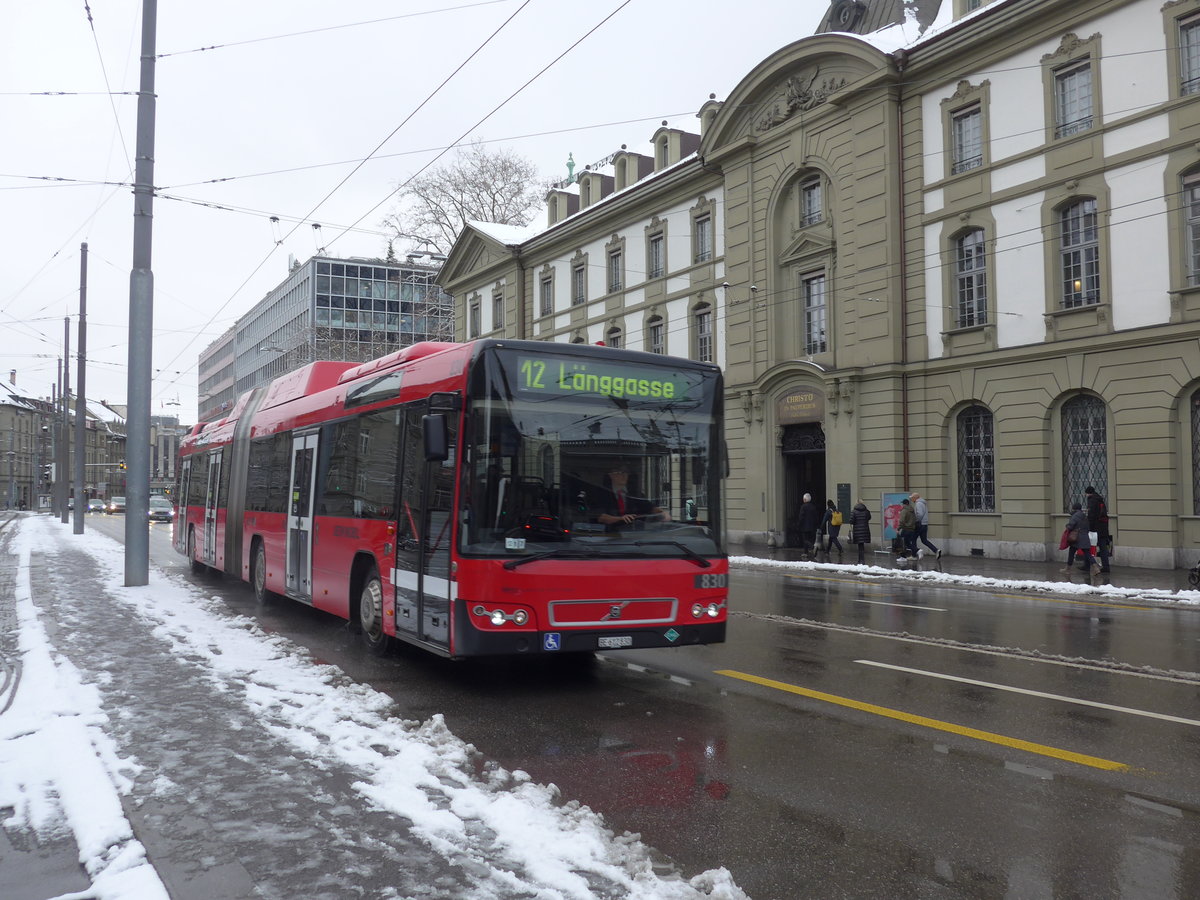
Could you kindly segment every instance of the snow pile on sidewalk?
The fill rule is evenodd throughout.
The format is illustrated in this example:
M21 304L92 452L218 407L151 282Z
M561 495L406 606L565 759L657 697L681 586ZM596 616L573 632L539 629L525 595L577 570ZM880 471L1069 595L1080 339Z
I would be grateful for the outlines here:
M363 800L411 822L412 833L467 874L471 882L460 887L463 900L520 896L546 898L641 898L645 900L746 900L726 869L709 870L688 880L656 869L652 851L633 834L615 835L590 808L559 797L554 787L534 784L525 773L492 767L477 775L475 749L449 733L440 714L421 724L388 717L389 698L365 686L351 683L336 668L312 663L284 638L264 634L253 619L230 615L223 603L152 568L147 587L125 587L123 547L101 534L65 535L40 518L29 517L17 538L27 582L30 548L46 552L67 541L93 558L109 599L130 605L177 654L202 660L212 685L239 698L268 729L315 765L352 771ZM26 671L21 690L36 690L28 668L42 666L35 685L54 684L57 691L45 706L32 696L21 698L27 716L36 706L86 715L90 736L82 723L74 730L55 732L69 758L42 751L16 752L19 733L46 730L46 721L6 727L0 747L0 806L22 784L18 815L33 828L54 827L53 795L63 795L66 819L88 861L126 866L125 855L147 868L121 814L116 792L126 788L131 763L121 760L102 735L105 718L94 689L78 683L68 662L56 658L26 590L21 628ZM87 781L111 788L90 807L72 808L65 797L85 763L91 766ZM131 900L158 896L150 890L109 888L94 881L98 897Z
M1002 590L1076 595L1096 598L1166 602L1180 604L1200 605L1200 590L1169 590L1122 587L1106 584L1095 585L1080 582L1004 579L987 576L960 574L929 570L793 560L776 560L750 556L731 556L728 563L733 566L812 571L840 572L864 579L894 579L945 586L971 586Z
M15 680L7 705L0 705L0 809L11 808L14 812L3 824L10 829L30 828L45 836L72 832L79 849L80 861L92 882L92 890L83 895L103 900L168 898L168 894L146 857L144 848L135 838L121 806L119 792L128 789L137 767L121 759L104 730L108 721L95 686L82 684L78 671L69 661L55 656L31 598L30 551L33 541L19 535L15 596L20 660L13 672Z

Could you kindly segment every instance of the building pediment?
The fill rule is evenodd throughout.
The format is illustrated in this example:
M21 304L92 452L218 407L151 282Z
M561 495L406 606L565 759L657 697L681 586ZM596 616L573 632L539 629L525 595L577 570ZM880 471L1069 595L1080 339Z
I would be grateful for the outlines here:
M779 260L781 264L787 264L818 256L828 255L834 249L834 242L827 229L805 229L793 239L780 255Z
M511 249L483 231L467 223L451 249L443 266L438 280L440 285L450 293L459 293L453 287L456 283L481 277L499 265L512 264L513 256Z

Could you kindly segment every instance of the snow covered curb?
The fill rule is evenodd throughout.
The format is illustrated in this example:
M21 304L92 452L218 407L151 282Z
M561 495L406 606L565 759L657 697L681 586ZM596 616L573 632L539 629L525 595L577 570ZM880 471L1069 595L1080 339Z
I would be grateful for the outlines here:
M28 589L28 553L32 545L52 556L60 546L88 554L104 590L103 602L127 604L166 645L146 652L168 652L202 667L202 677L218 690L238 698L262 726L290 745L296 757L319 767L349 770L364 801L410 823L411 833L465 873L459 896L467 900L519 895L556 900L590 900L617 896L634 900L747 900L725 868L712 869L688 879L661 867L658 857L634 834L615 834L591 808L562 797L555 786L536 784L526 773L490 765L478 772L479 752L451 733L440 714L420 724L391 716L392 701L385 695L348 679L338 668L316 663L285 638L265 634L254 619L231 614L224 601L152 567L146 587L125 587L123 547L96 531L69 537L47 520L26 519L19 534L26 571L24 601L36 625L36 615ZM78 706L78 693L90 697L100 740L105 719L95 687L76 683L67 695ZM70 823L82 847L92 824L86 816ZM109 757L74 737L71 743L78 755ZM52 650L41 626L29 638L47 656ZM123 900L155 898L154 892L129 890ZM59 773L59 764L45 761L46 776ZM115 832L118 825L99 824Z
M749 556L731 556L728 563L732 566L814 572L836 572L864 579L887 580L899 580L948 586L962 586L1110 599L1149 601L1194 606L1200 606L1200 590L1171 591L1155 589L1131 588L1060 581L1052 582L1029 580L1007 579L924 570L786 560L771 560Z

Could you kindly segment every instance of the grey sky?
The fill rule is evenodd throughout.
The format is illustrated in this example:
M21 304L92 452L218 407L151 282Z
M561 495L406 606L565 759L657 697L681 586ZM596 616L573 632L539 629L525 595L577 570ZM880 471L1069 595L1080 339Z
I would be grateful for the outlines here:
M579 166L645 142L663 118L698 128L692 116L711 92L722 100L748 71L771 52L812 32L828 4L819 1L749 0L701 5L691 0L605 0L584 4L545 0L270 0L217 0L195 5L160 0L158 15L157 111L154 218L155 330L153 414L178 414L186 423L195 420L197 353L284 277L289 254L304 260L322 246L338 256L382 256L386 243L379 224L395 187L464 135L502 144L533 159L546 177L563 177L569 151ZM6 4L0 59L0 373L15 369L25 390L48 396L62 342L62 318L78 312L79 244L89 242L89 396L124 403L126 391L128 281L132 250L132 199L129 191L135 136L141 0L46 0ZM413 111L503 24L503 29L414 116ZM582 42L527 87L520 88L580 38ZM350 172L404 122L371 161ZM518 94L482 124L477 124L514 92Z

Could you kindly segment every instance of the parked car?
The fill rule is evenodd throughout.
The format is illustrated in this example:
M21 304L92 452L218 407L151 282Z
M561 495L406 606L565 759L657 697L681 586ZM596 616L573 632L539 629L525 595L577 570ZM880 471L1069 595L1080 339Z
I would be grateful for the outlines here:
M104 500L97 498L89 500L86 508L88 513L100 512L104 512L106 508Z
M110 515L117 513L125 514L126 510L126 498L123 496L110 497L106 509L106 513Z
M161 496L149 497L148 506L148 517L150 521L156 521L171 522L175 514L174 508L170 500Z

